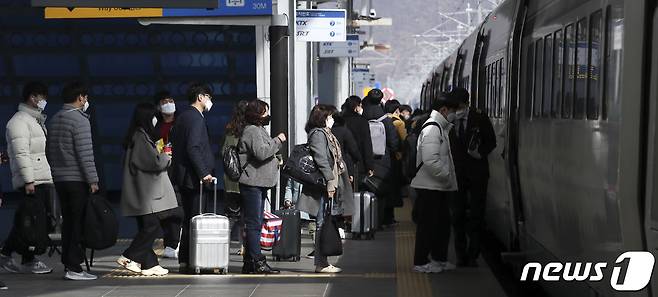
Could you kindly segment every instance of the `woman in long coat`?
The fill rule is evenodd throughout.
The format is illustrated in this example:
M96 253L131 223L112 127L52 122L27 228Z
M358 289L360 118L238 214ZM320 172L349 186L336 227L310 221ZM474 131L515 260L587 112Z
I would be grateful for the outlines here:
M153 275L166 275L169 271L159 265L157 257L152 248L153 244L157 237L160 227L161 213L176 208L178 204L172 184L168 176L167 170L171 162L171 157L166 153L160 152L156 146L157 133L154 128L157 123L157 110L154 104L148 103L140 103L135 110L130 128L126 137L122 193L121 198L121 209L124 216L132 216L136 218L138 226L138 231L131 244L118 259L117 263L130 271L148 276Z
M336 108L326 105L317 105L312 109L306 128L308 135L308 143L315 163L327 182L326 188L317 188L305 187L298 203L298 209L311 214L316 214L316 231L314 263L316 273L340 273L341 269L328 263L327 256L322 255L319 240L323 223L325 211L329 212L333 215L351 216L353 212L353 194L346 165L343 159L340 145L336 137L332 134L331 129L334 123L333 114ZM333 205L331 210L326 209L328 205Z

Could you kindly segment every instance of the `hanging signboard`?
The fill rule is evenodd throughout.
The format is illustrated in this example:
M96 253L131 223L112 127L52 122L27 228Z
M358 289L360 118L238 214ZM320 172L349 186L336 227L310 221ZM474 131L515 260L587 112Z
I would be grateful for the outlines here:
M360 43L358 34L348 34L345 42L321 42L319 56L322 57L358 57L360 50Z
M312 10L296 10L295 33L296 41L305 42L342 42L346 41L347 30L346 27L346 10L342 9L314 9Z

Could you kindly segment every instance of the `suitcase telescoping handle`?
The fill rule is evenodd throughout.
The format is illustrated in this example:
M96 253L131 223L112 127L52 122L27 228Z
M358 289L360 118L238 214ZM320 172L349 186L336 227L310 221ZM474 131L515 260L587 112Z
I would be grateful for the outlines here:
M215 177L212 178L212 183L214 184L213 195L214 199L214 203L213 205L214 209L213 214L217 214L217 187L218 179ZM200 192L199 199L200 203L199 214L203 214L203 180L200 180Z

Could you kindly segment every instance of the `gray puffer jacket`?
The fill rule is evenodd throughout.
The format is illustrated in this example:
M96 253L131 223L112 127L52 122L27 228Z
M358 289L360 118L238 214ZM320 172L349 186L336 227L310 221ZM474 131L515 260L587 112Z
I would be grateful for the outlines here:
M238 144L238 148L241 165L245 168L239 180L240 184L244 184L249 186L270 188L275 186L277 182L278 170L278 159L274 156L282 148L282 143L278 137L272 138L263 126L248 125L244 130Z
M48 157L52 170L54 182L62 182L71 181L75 182L98 183L99 179L97 173L95 165L91 130L91 126L89 120L89 116L80 109L66 103L61 110L53 117L49 124L48 147Z
M24 187L26 183L33 183L36 185L53 183L51 171L46 155L46 134L45 123L46 117L37 109L21 103L17 111L8 122L6 128L6 139L12 177L12 185L14 189L20 189Z

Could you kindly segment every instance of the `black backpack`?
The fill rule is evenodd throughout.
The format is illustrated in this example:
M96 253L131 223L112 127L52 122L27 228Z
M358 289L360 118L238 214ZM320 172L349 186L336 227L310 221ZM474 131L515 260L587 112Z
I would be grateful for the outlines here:
M403 175L409 183L416 175L423 163L417 166L416 164L417 158L417 148L419 136L424 128L431 126L437 126L440 130L442 135L443 132L438 123L434 122L427 122L421 126L421 129L414 131L408 135L403 144L404 156L402 163L403 163L402 170Z
M85 210L83 220L84 224L83 229L83 247L90 248L96 250L102 250L114 246L117 240L118 232L118 221L112 208L109 202L100 195L94 194L89 197Z
M222 155L222 159L225 173L230 180L235 182L239 181L241 175L244 168L241 166L237 147L234 145L230 145L225 148Z
M36 255L42 255L51 245L51 241L48 234L48 220L45 206L40 199L33 195L26 195L23 199L15 214L15 224L17 233L15 245L15 250L22 255L28 253Z

